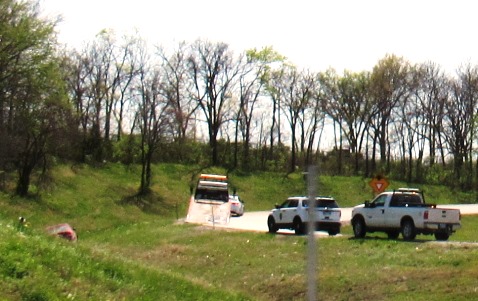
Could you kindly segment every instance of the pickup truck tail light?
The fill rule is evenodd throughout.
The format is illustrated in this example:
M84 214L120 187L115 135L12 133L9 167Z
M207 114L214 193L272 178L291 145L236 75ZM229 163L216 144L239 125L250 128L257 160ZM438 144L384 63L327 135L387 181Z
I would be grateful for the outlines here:
M429 211L427 210L425 210L423 216L424 220L427 220L429 216Z

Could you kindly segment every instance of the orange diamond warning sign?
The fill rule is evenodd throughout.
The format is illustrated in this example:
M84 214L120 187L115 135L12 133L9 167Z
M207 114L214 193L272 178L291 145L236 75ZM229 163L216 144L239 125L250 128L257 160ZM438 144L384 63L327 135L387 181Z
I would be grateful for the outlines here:
M384 191L389 185L389 183L386 178L380 177L374 177L369 183L370 187L371 186L375 193L380 193Z

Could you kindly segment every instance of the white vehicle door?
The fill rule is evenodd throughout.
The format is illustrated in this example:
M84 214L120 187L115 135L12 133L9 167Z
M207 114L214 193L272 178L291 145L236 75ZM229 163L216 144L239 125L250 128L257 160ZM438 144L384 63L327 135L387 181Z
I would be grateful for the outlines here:
M388 195L384 194L379 196L372 202L368 208L365 208L365 222L368 227L382 227L384 226L385 218L385 203L387 199Z
M401 228L401 219L405 214L410 215L415 219L415 215L420 220L421 212L423 211L418 208L413 208L413 205L418 205L422 203L420 196L416 194L411 194L397 193L392 195L390 199L389 206L385 212L385 225L390 228Z
M295 217L297 213L297 209L299 200L297 199L288 199L288 201L281 206L279 214L279 223L286 224L290 224L293 222L293 218Z

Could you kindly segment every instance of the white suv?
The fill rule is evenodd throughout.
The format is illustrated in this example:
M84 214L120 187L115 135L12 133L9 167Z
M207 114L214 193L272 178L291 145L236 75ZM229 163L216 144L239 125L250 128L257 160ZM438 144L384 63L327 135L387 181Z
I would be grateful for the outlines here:
M289 229L294 230L296 234L305 234L309 220L309 198L304 196L298 196L296 197L289 197L285 202L280 205L276 205L276 208L272 210L268 217L267 224L270 233L274 233L281 229ZM315 226L316 230L322 230L327 231L331 236L340 233L341 221L340 223L341 211L337 203L334 198L321 196L316 198L317 204L315 215Z

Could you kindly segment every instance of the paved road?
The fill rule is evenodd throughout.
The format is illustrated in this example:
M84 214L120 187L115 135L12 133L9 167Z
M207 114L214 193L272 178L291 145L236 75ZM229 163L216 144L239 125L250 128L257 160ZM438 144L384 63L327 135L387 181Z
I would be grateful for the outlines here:
M243 216L237 217L232 216L228 224L223 225L219 225L219 227L234 229L253 231L264 232L268 232L267 222L267 218L270 212L271 211L255 211L253 212L245 212ZM351 216L352 208L341 208L342 213L341 218L341 222L344 224L350 222ZM293 231L285 230L280 230L277 232L288 233L293 233Z
M256 211L254 212L245 212L243 216L239 217L231 217L229 223L222 225L217 225L218 227L251 231L266 232L268 231L267 224L267 218L270 211ZM462 215L478 215L478 204L472 204L468 205L439 205L436 207L441 208L460 209ZM342 213L341 218L342 224L346 224L350 223L352 209L354 209L350 207L345 208L341 208ZM282 230L278 232L288 233L292 233L292 231Z

